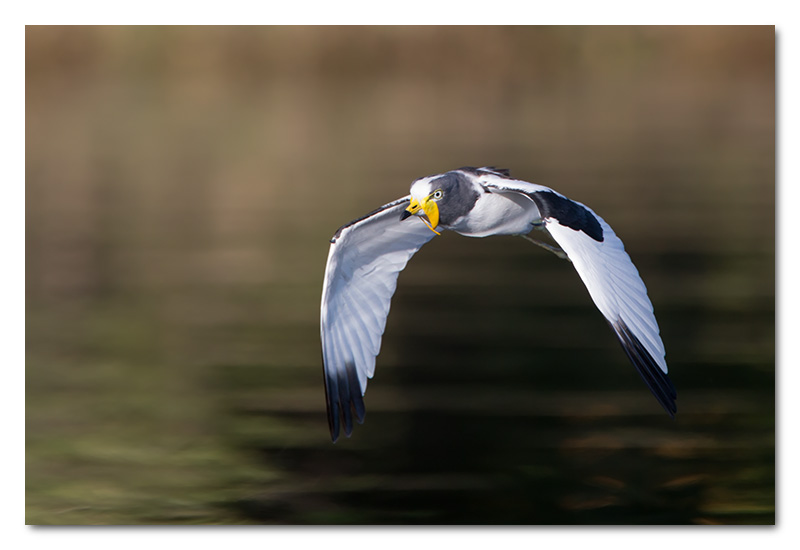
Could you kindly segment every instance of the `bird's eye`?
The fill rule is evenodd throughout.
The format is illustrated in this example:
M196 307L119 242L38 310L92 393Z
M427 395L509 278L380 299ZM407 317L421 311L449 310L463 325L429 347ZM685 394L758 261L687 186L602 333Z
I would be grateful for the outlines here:
M442 190L440 189L434 192L432 196L434 200L438 200L442 198L443 194Z

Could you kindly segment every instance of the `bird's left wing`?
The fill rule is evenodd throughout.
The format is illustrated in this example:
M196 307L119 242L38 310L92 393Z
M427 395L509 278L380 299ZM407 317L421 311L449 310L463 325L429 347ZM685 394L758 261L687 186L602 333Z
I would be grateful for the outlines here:
M606 222L585 205L569 199L547 187L509 178L507 174L495 174L487 171L480 174L479 181L490 192L511 192L525 195L535 203L548 231L569 257L596 305L611 326L629 358L663 408L673 417L676 411L676 391L668 376L664 347L659 333L659 329L646 288L636 268L625 250L622 242Z
M410 195L390 203L340 228L331 240L323 286L321 306L321 334L328 417L332 440L337 440L342 419L346 435L351 435L354 410L357 421L362 422L364 417L363 395L369 378L373 376L392 296L395 291L398 276L412 256L435 235L419 218L400 221L400 215L410 202Z

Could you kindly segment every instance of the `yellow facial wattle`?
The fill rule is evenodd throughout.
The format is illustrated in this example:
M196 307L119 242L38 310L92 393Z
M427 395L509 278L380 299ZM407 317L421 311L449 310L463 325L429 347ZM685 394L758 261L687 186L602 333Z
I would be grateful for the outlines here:
M439 222L439 211L436 202L429 196L420 202L413 197L406 211L412 214L417 214L421 208L423 214L419 216L431 231L439 235L441 234L436 229Z

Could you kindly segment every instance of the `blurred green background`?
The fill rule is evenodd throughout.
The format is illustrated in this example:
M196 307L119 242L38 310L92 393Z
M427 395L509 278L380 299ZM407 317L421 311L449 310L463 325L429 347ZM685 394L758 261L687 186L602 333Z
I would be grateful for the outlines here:
M32 524L251 523L404 523L509 524L774 523L775 514L775 30L770 27L27 27L26 37L26 520ZM516 177L546 185L590 206L616 229L645 280L659 320L680 412L670 421L636 374L570 265L518 238L469 239L447 233L424 247L401 275L374 379L366 392L367 420L350 438L331 444L326 423L319 338L319 297L329 238L340 225L406 193L413 179L466 165L508 167Z

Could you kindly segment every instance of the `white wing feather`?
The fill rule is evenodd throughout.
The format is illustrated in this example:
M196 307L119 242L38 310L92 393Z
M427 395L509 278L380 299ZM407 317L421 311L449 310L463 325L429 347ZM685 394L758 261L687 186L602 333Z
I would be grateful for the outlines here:
M352 432L352 411L361 423L364 416L363 396L369 379L374 375L375 359L379 352L392 297L395 291L398 276L412 256L435 235L416 217L401 221L399 217L410 201L409 195L381 207L372 213L341 228L331 241L324 279L321 306L321 334L329 423L333 440L338 438L341 419L347 436Z
M625 250L622 242L604 220L598 217L602 228L604 240L599 243L584 233L559 224L556 220L546 220L546 227L555 240L567 254L584 283L597 307L609 322L623 321L642 342L647 350L656 360L662 370L667 372L664 347L659 334L659 330L645 286L638 272Z

